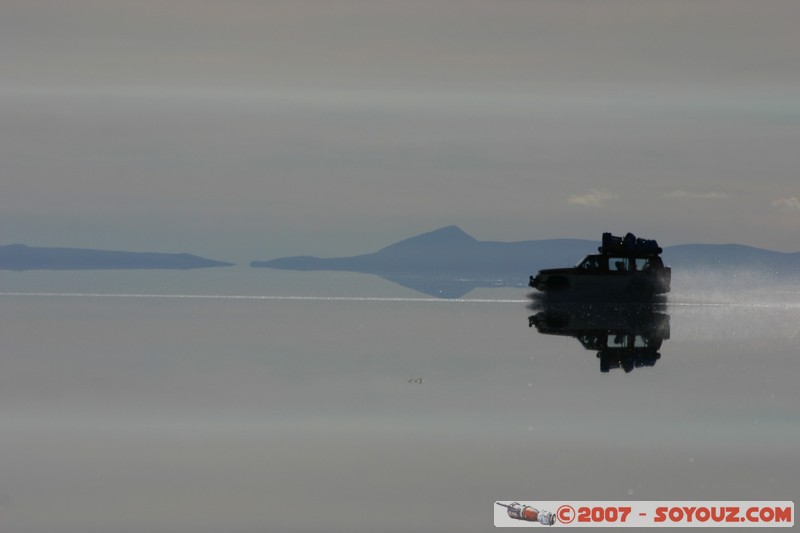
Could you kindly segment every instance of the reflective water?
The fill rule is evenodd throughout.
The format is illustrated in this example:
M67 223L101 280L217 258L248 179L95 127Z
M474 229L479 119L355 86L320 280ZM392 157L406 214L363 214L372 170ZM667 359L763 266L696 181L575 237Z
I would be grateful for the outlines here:
M278 272L237 268L190 272L0 273L0 529L22 533L344 531L364 532L485 531L491 528L495 500L649 500L668 499L789 500L798 496L800 433L800 293L792 288L765 288L734 294L675 291L666 304L654 306L547 306L532 302L524 288L477 289L456 300L439 300L368 275Z

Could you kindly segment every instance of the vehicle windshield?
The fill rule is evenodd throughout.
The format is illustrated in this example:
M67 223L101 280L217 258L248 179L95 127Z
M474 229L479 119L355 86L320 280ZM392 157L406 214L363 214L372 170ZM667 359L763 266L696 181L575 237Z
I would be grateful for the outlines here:
M600 270L600 265L599 256L586 256L586 257L576 265L576 267L585 270Z

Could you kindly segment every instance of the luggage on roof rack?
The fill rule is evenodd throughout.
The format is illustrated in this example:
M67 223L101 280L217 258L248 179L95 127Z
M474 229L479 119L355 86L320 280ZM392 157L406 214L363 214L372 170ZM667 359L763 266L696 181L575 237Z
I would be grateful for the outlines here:
M597 250L602 254L617 254L622 253L648 255L659 255L663 250L658 245L656 240L636 238L634 234L628 233L623 237L615 236L608 232L602 234L602 245Z

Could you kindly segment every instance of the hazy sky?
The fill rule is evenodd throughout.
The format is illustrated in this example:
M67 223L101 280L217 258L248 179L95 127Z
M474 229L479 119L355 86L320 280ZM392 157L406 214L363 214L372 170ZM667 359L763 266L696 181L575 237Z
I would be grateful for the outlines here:
M786 251L800 248L800 1L672 0L593 0L318 0L4 0L0 5L0 243L191 252L236 262L294 254L336 255L368 251L418 233L455 223L482 240L521 240L559 237L600 238L600 231L633 232L671 244L690 242L738 242Z

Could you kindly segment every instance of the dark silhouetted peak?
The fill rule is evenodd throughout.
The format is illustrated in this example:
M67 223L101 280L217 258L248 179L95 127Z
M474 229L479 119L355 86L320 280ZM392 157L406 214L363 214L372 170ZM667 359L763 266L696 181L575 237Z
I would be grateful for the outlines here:
M431 247L449 247L467 244L471 244L477 242L474 238L455 225L452 225L406 239L393 244L382 249L381 252L412 249L421 249Z

